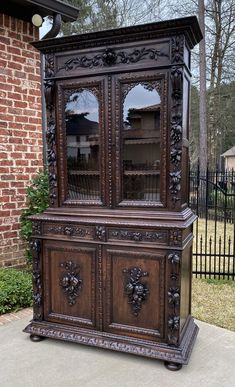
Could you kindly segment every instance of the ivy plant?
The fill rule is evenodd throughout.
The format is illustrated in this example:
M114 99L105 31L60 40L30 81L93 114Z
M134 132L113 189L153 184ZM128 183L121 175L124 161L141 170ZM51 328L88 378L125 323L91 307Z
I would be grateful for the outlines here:
M28 218L29 216L41 213L48 207L49 201L49 191L48 174L46 170L43 170L38 172L38 173L32 180L30 184L27 188L26 196L27 196L26 202L28 206L23 210L20 218L20 222L21 226L20 233L22 239L27 242L26 255L26 260L29 265L32 261L32 256L30 250L30 240L32 233L32 222Z

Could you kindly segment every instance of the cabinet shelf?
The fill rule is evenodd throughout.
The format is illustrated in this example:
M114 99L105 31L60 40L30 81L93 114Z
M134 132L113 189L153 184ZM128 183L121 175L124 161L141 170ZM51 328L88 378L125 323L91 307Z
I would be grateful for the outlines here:
M86 171L69 171L69 175L72 176L70 175L77 176L99 176L100 174L100 172L98 171L90 171L84 170Z
M144 170L146 171L138 170L133 170L129 171L124 171L124 175L127 176L136 176L134 175L141 176L156 176L160 175L160 171L152 170Z

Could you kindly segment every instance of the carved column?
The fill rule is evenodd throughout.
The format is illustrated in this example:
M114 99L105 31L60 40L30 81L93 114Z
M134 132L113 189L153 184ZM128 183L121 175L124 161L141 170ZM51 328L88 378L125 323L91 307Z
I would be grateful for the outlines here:
M49 78L54 77L54 59L52 55L46 55L45 62L45 76L47 77L44 82L44 89L46 106L47 114L47 127L46 131L47 147L47 159L48 163L49 183L49 195L50 207L54 207L58 206L57 178L56 159L56 130L55 107L55 81Z
M174 252L171 252L168 256L168 283L167 298L167 302L168 306L167 307L168 313L167 324L168 332L167 336L169 344L175 346L179 345L180 331L180 268L181 254L178 250Z
M43 308L42 301L43 294L42 283L41 262L41 240L37 239L33 239L31 243L31 249L33 257L33 291L34 313L34 317L33 317L35 321L42 321L43 317Z

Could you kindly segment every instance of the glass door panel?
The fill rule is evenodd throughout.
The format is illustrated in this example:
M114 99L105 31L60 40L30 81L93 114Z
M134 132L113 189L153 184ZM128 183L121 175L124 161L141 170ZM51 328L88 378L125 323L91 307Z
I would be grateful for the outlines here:
M122 196L124 200L160 202L160 101L160 96L156 88L157 82L146 82L144 83L123 85L124 89L123 117L122 124L122 137L123 141L122 148L123 191Z
M67 171L68 195L67 199L72 200L101 200L100 189L100 134L99 111L99 106L98 99L94 92L86 88L82 88L75 91L70 91L65 108L67 155Z

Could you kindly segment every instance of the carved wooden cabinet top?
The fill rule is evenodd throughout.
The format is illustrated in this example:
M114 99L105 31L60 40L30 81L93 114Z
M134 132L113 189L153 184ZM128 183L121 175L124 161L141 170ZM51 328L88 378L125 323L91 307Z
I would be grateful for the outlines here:
M45 90L47 114L47 130L48 160L50 195L50 207L71 208L81 208L92 206L97 208L122 210L129 209L181 212L187 209L188 193L188 144L189 122L190 75L190 50L201 40L202 36L196 16L180 19L52 39L47 39L32 43L35 47L45 54Z

